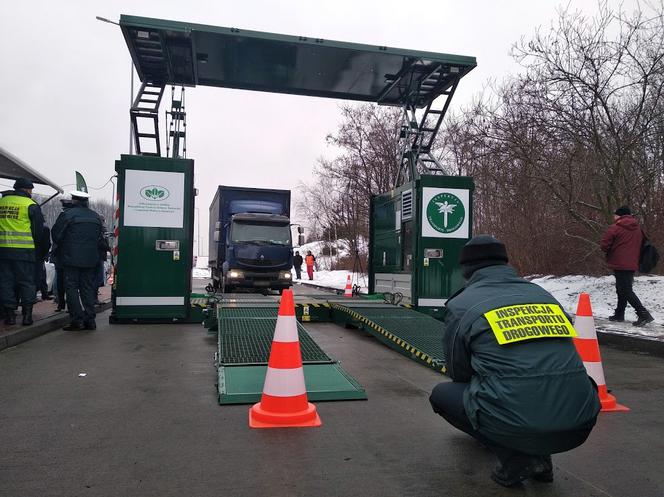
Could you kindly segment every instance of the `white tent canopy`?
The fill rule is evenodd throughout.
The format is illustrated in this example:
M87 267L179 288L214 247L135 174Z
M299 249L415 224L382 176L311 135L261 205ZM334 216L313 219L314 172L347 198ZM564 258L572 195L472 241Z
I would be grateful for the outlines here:
M35 183L49 186L57 191L58 193L63 194L64 190L41 174L24 162L1 147L0 148L0 178L11 179L15 180L22 177L30 180Z

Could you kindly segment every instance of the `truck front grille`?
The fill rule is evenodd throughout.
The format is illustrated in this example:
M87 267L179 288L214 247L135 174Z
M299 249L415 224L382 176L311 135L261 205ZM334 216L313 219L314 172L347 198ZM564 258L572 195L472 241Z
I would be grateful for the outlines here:
M238 258L238 261L243 264L248 266L259 267L266 267L275 266L281 263L278 261L267 259L256 259Z

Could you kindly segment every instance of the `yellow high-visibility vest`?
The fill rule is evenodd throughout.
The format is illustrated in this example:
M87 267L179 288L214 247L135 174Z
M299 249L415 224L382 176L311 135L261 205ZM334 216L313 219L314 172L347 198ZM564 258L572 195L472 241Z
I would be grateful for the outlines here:
M29 198L17 195L11 195L0 198L0 248L34 249L35 248L28 211L29 206L35 204L33 200Z

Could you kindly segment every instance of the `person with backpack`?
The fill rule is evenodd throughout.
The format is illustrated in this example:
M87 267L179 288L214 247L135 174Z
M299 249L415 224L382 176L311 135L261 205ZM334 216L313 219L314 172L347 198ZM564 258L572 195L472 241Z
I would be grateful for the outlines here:
M617 304L613 315L608 318L612 322L623 322L625 318L625 310L628 303L635 309L637 316L637 321L631 323L635 326L641 327L653 321L653 317L643 305L633 289L634 272L638 270L642 244L645 236L638 222L628 206L620 206L614 213L614 223L606 230L601 239L600 244L601 249L606 255L607 266L614 272L617 300Z

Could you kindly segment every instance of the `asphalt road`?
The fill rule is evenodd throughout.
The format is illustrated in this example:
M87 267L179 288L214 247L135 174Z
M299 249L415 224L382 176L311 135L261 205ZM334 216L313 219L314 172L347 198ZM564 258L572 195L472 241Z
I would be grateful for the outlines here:
M100 315L96 332L55 332L0 352L0 497L58 496L138 496L500 496L504 495L657 497L664 495L664 473L660 467L664 448L664 360L608 348L602 350L607 381L620 402L632 408L632 412L602 414L587 444L571 452L554 456L555 476L554 484L528 483L515 490L502 489L488 479L494 457L466 436L450 427L429 409L428 394L442 376L394 352L363 333L331 324L306 324L307 329L327 353L337 358L366 390L370 400L318 403L318 410L323 422L322 428L253 430L248 427L248 406L218 406L213 363L215 340L198 325L107 325L107 314Z

